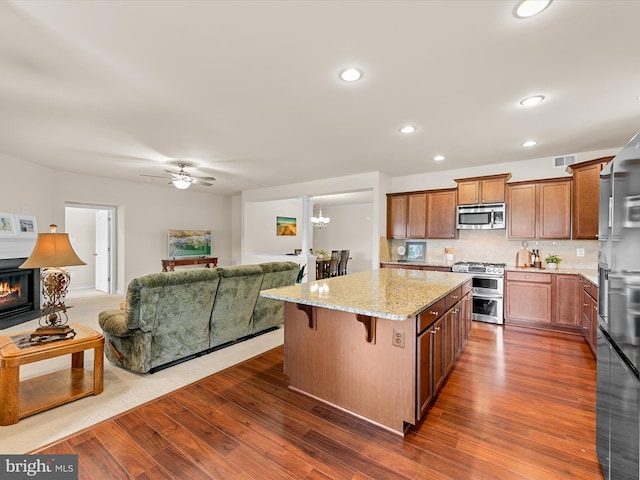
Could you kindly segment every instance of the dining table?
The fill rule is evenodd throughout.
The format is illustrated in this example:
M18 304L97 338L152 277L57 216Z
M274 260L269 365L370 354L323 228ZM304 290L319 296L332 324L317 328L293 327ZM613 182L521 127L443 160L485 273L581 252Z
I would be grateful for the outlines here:
M323 278L327 278L329 276L329 272L330 256L317 256L316 259L316 281Z

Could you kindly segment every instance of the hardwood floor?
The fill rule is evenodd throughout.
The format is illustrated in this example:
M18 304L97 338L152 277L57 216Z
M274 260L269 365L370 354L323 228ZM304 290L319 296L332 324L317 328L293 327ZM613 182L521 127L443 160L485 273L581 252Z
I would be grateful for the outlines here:
M45 448L36 453L75 453L79 455L79 479L310 479L433 479L602 479L595 451L595 361L582 338L476 323L466 349L426 417L402 438L319 402L288 390L283 370L283 347L276 349L151 402Z

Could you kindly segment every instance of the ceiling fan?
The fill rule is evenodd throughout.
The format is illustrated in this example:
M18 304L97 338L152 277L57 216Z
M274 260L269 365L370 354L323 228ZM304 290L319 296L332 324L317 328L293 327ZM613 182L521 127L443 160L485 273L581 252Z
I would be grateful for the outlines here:
M141 174L140 176L156 178L169 178L171 183L179 189L187 189L192 184L207 186L213 186L209 181L215 181L215 177L194 177L184 169L190 165L180 162L176 164L180 169L179 171L165 170L171 177L163 176L149 175Z

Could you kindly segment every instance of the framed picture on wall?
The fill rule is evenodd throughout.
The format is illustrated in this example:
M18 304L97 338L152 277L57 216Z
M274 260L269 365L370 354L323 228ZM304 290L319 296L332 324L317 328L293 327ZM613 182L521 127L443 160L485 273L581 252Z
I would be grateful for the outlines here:
M406 242L406 248L407 260L412 261L425 261L426 246L426 242Z
M9 213L4 213L0 212L0 236L14 236L16 231L14 215Z
M294 217L289 217L277 216L276 221L276 232L277 236L297 236L297 219Z
M168 257L208 256L211 256L211 240L212 234L211 230L184 230L170 229L168 235Z
M37 222L35 216L28 215L16 214L16 233L21 236L36 236L37 232Z

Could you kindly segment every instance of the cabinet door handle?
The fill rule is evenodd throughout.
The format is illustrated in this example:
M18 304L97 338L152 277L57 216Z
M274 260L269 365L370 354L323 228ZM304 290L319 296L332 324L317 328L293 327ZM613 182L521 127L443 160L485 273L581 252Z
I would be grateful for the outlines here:
M430 311L429 314L436 316L438 315L438 312L436 311Z

